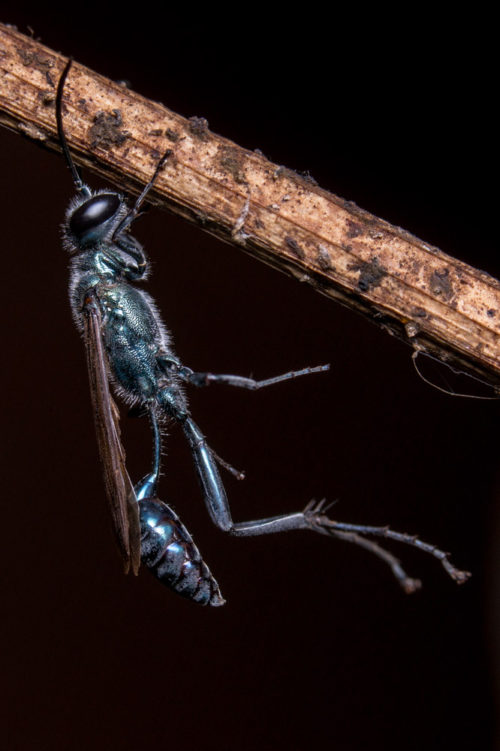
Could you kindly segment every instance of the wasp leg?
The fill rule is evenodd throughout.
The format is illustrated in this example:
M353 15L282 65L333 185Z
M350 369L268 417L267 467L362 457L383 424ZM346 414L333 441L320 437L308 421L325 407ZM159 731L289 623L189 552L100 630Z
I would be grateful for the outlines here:
M262 380L258 380L241 376L226 374L219 374L195 372L185 366L181 366L178 370L179 376L185 381L199 387L206 386L212 383L218 383L251 390L256 390L301 376L316 373L328 371L331 365L327 364L318 366L305 368L297 371L291 371L277 376Z
M196 372L186 366L182 365L178 359L168 353L158 356L158 363L165 373L175 373L185 382L199 387L207 386L211 383L218 383L252 390L256 390L301 376L316 373L328 371L330 364L306 368L296 371L291 371L271 378L258 381L254 379L230 374L216 374L204 372ZM196 465L199 469L210 461L210 456L239 480L244 479L245 473L236 469L225 461L205 444L206 454L194 448L198 445L200 433L194 422L190 421L184 425L184 431L194 452ZM179 414L175 404L175 398L169 398L167 388L164 392L167 412L177 421L184 424L185 415ZM219 482L219 487L215 495L220 496L224 491ZM205 485L204 479L201 485Z
M417 536L395 531L387 527L378 527L366 525L357 525L339 522L330 519L324 514L325 509L324 500L318 504L310 503L302 513L281 516L237 524L230 530L232 534L244 536L271 533L293 529L306 529L357 544L375 554L387 563L406 592L412 592L419 588L420 581L409 578L401 567L397 558L374 542L365 538L365 536L377 536L407 544L429 554L438 559L443 567L450 577L460 584L465 582L470 576L469 572L457 569L449 560L448 554L433 545L420 540Z
M309 528L324 535L333 536L368 547L366 543L370 543L364 536L376 536L406 544L416 548L435 557L441 564L450 577L460 584L464 583L471 576L470 572L459 570L449 561L449 554L441 550L434 545L422 541L417 536L392 530L388 527L381 527L366 525L355 525L331 520L325 514L325 500L316 504L312 501L303 512L308 521Z
M335 536L348 542L352 542L374 554L387 564L400 585L407 594L411 594L421 588L422 584L420 580L409 577L401 565L400 561L391 553L383 548L375 542L367 539L358 534L351 532L337 532Z
M449 576L459 583L465 582L470 576L469 572L459 570L450 561L447 553L415 536L395 531L385 527L349 524L335 521L326 516L325 502L309 503L303 511L239 523L233 522L226 494L219 475L214 457L197 425L188 417L182 423L184 432L190 444L199 478L203 489L205 502L212 520L220 529L236 536L254 536L294 530L306 529L357 544L373 553L386 562L401 585L409 593L419 589L420 582L409 577L402 568L397 558L376 543L366 538L366 536L377 536L409 545L429 554L438 559Z
M143 478L135 487L135 493L138 501L155 497L159 478L161 457L161 434L156 414L152 406L149 410L149 416L153 433L153 462L152 471Z
M215 525L224 531L230 531L233 526L226 494L216 464L216 459L199 428L189 416L180 421L193 455L195 465L204 496L204 500L211 518Z
M304 513L296 513L243 523L234 523L232 519L228 501L217 467L215 458L199 428L189 416L182 423L182 427L190 445L199 479L203 490L205 503L214 524L222 530L234 535L241 536L258 535L298 529L304 529L310 527L310 523Z

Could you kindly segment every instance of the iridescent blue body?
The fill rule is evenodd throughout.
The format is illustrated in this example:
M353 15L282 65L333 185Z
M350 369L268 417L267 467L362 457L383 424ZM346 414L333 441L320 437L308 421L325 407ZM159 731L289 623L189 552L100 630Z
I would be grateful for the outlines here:
M115 194L107 193L92 194L87 187L85 194L71 204L63 230L64 244L71 254L70 302L75 323L84 332L84 318L89 298L99 307L100 334L106 355L110 377L118 394L129 404L140 403L149 413L155 435L153 471L135 486L141 526L141 560L161 582L180 594L202 604L219 605L224 603L217 582L202 559L187 530L173 510L155 497L159 473L160 451L160 437L159 422L164 415L180 422L192 447L196 465L203 474L202 484L206 484L206 468L213 464L213 459L201 433L189 415L179 373L180 365L171 348L170 337L150 296L129 282L147 275L147 262L142 248L136 240L127 234L115 233L129 210L123 200L113 201ZM224 493L218 472L209 472L209 495ZM96 225L91 221L91 233L87 228L86 216L103 218L111 208L113 215Z
M189 533L173 510L163 502L151 498L139 502L141 527L141 559L158 579L181 595L203 605L219 606L224 604L217 582L204 562Z

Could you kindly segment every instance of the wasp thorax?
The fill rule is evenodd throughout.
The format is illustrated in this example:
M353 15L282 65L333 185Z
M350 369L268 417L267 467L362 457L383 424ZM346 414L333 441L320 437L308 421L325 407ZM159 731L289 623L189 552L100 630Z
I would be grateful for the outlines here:
M72 234L78 238L83 238L90 233L91 234L116 214L121 204L119 196L114 193L103 193L89 199L75 210L69 221L69 227Z

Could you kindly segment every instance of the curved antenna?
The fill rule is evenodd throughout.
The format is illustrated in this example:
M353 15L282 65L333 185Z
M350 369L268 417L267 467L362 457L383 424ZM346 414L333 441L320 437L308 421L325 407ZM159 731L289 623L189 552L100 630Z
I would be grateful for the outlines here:
M59 79L56 96L56 116L58 135L66 162L71 172L74 184L77 190L82 193L86 193L90 194L89 190L83 182L71 156L65 135L63 126L62 111L62 100L64 85L73 61L74 60L70 57Z
M166 161L174 152L168 148L159 161L152 177L141 193L138 197L133 207L128 212L116 228L113 234L113 240L129 226L134 220L138 216L140 208L146 197L154 185Z

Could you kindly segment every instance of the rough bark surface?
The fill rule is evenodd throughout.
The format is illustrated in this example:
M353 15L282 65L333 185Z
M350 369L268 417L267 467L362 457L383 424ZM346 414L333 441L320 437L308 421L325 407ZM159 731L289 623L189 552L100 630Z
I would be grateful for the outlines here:
M422 351L478 376L499 389L500 383L500 283L489 275L447 255L406 232L319 188L311 181L211 132L204 118L186 119L74 62L64 90L64 129L75 161L128 191L136 193L148 182L161 155L169 148L173 152L155 186L151 199L267 263L312 285L319 291L370 317L374 322L407 341L417 351ZM36 41L0 24L0 123L50 148L59 149L55 116L55 93L66 59Z

